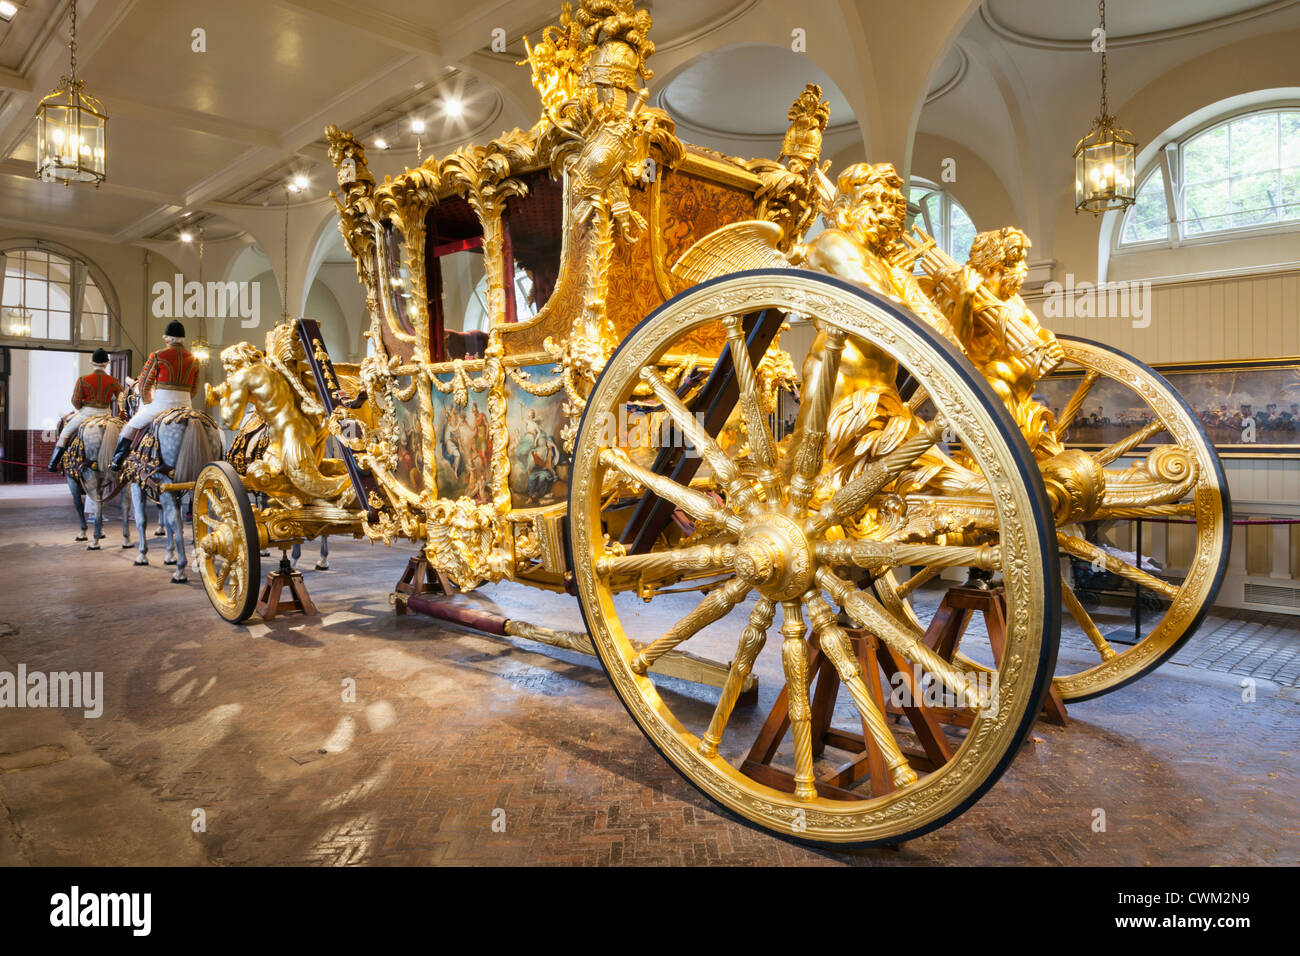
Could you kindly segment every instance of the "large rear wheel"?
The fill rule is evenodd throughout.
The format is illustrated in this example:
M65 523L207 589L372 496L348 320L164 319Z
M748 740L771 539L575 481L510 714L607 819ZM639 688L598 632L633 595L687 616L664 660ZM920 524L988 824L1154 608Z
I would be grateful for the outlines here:
M651 314L614 353L588 399L575 448L569 507L572 564L586 625L617 694L650 741L694 786L745 821L776 833L819 843L870 845L909 839L951 820L981 796L1007 767L1036 716L1055 662L1059 599L1054 523L1033 457L997 396L952 346L892 300L817 273L762 269L716 279L684 292ZM954 666L920 642L912 620L887 608L862 586L900 566L927 563L966 567L977 560L1002 573L1007 585L1007 639L995 679ZM820 330L804 368L801 408L793 432L777 446L761 398L760 369L772 338L761 333L774 319L807 318ZM878 759L872 773L836 773L831 753L838 738L813 722L810 658L815 652L835 668L844 694L843 709L859 719L864 743ZM969 730L935 737L934 714L914 706L906 723L887 719L876 653L911 670L910 690L935 682L970 716ZM735 647L727 681L716 701L700 701L647 668L668 650L702 648L722 629ZM755 766L755 722L734 710L749 674L766 667L783 682L790 743L767 748L790 756ZM642 432L624 428L636 409L670 420L700 460L696 468L662 449L647 459ZM847 469L828 460L827 432L842 432L859 412L862 458ZM938 412L927 420L893 393L894 363L912 377ZM654 612L681 581L707 593L685 616ZM941 453L943 440L960 441L979 470L961 469ZM680 369L697 366L709 342L716 343L709 380L701 386ZM744 438L719 441L720 422L737 405ZM682 529L644 526L657 512L644 503L662 502ZM763 656L767 635L779 616L781 641ZM930 735L925 752L917 754L918 716ZM875 393L865 403L873 368Z

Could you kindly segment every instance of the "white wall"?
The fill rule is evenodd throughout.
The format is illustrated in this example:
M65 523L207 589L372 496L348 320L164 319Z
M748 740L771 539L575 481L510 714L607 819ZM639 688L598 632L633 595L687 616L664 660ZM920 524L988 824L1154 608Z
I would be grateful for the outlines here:
M11 359L10 393L11 409L10 428L14 430L46 430L54 427L62 416L72 409L71 396L75 380L91 370L89 353L63 351L12 349L10 353Z

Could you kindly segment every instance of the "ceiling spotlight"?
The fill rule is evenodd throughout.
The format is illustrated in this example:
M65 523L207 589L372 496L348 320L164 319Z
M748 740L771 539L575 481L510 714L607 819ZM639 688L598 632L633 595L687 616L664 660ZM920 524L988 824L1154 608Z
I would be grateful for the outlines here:
M289 185L290 192L301 192L306 190L309 184L309 180L306 174L300 173L293 177Z
M420 118L412 118L410 122L411 131L416 134L424 134L426 127L425 121Z
M376 148L383 150L388 150L388 141L383 137L376 137L374 141Z
M10 0L0 0L0 21L5 22L11 21L18 11L18 6Z
M463 114L463 104L461 100L455 97L451 97L443 100L443 111L446 116L454 118L460 118Z
M189 243L192 241L193 237L192 233L188 231L183 231L179 234L179 238L181 242L185 243Z

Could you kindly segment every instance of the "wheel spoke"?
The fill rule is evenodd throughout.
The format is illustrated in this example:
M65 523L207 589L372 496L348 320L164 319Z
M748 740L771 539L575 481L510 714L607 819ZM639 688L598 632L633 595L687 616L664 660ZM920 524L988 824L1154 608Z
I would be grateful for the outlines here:
M722 691L709 725L698 747L700 753L711 757L717 755L717 748L743 686L751 671L755 660L766 642L766 633L773 621L776 604L763 596L757 602L750 615L748 624L741 632L735 657L728 671Z
M761 470L759 480L767 501L774 504L779 501L780 493L776 475L776 453L774 439L768 427L758 394L756 376L746 340L741 316L732 315L723 320L738 387L742 414L747 432L751 454Z
M796 799L811 800L817 797L814 780L811 732L811 705L809 697L809 670L808 647L804 637L806 630L799 601L788 601L782 603L784 619L781 631L784 637L782 648L782 660L787 692L788 712L794 746L795 768L794 778Z
M641 650L632 661L631 669L643 676L659 658L703 629L728 614L749 593L750 585L741 578L734 577L706 596L694 610L663 635Z
M803 398L795 426L795 445L790 465L790 502L796 514L803 511L815 487L815 480L823 465L827 423L832 399L834 394L839 364L845 341L844 333L834 328L825 328L818 337L824 341L820 353L810 354L804 365Z
M894 592L900 600L906 598L915 590L935 577L942 571L942 567L936 565L925 567L897 587Z
M759 505L754 490L742 476L731 459L721 448L691 411L684 405L675 392L652 367L642 369L641 377L650 387L676 425L713 471L717 479L741 511L751 511Z
M688 548L631 555L607 555L597 560L597 571L604 575L638 574L650 578L661 578L676 573L713 572L731 570L736 548L732 544L692 546Z
M1094 564L1100 563L1109 571L1134 583L1160 594L1169 599L1173 599L1179 591L1179 587L1154 576L1121 560L1082 538L1057 532L1058 543L1063 550L1072 555Z
M934 445L942 433L943 427L937 419L924 425L921 430L880 459L872 463L859 475L841 487L815 517L809 528L809 533L819 534L834 525L859 513L875 495Z
M1196 515L1196 505L1193 500L1173 503L1116 507L1103 507L1097 510L1093 517L1098 520L1109 519L1141 519L1163 517Z
M916 782L917 774L909 765L889 727L884 714L876 704L867 687L860 667L852 652L851 643L845 631L837 625L835 613L816 589L807 592L804 599L809 608L812 627L823 653L827 655L857 708L864 726L884 757L887 771L895 789Z
M1099 377L1099 373L1094 370L1088 370L1067 403L1053 427L1054 435L1059 439L1067 429L1077 414L1092 387Z
M600 454L601 463L618 471L627 478L641 485L661 498L675 505L696 520L720 525L738 534L743 526L741 519L728 513L725 507L706 493L681 485L669 478L657 474L631 461L621 449L604 449Z
M815 548L818 560L833 566L853 566L878 569L909 565L924 565L936 568L953 567L975 567L986 570L995 570L1001 567L1000 548L991 545L955 546L916 544L898 544L867 539L857 540L842 539L834 542L819 542Z
M211 517L206 513L201 513L199 516L206 526L214 531L224 526L225 522Z
M1098 465L1104 466L1111 463L1142 443L1165 429L1164 424L1158 420L1148 424L1142 428L1099 452L1092 457Z
M981 709L989 705L986 696L972 681L949 662L944 660L933 650L920 642L916 636L903 629L875 599L822 567L816 573L817 580L859 625L872 632L887 645L907 659L932 673L961 699L965 706Z
M1091 617L1081 603L1067 581L1062 577L1062 596L1064 604L1091 642L1104 661L1117 657L1117 653L1108 643Z

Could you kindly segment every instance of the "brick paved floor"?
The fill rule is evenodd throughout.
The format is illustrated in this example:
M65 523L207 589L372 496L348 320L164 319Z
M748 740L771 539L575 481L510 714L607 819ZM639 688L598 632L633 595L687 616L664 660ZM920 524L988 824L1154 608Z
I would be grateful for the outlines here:
M1072 707L1069 728L1040 725L1001 781L962 818L895 851L827 852L791 844L735 823L678 777L641 736L590 659L446 628L424 618L395 618L385 598L409 551L333 540L330 573L305 573L322 616L232 628L215 617L198 582L173 587L156 548L152 567L135 569L112 535L97 554L74 542L70 508L62 497L8 490L0 501L0 669L103 671L106 702L98 720L70 711L0 710L0 864L176 863L181 864L766 864L877 865L927 863L1231 864L1300 862L1298 698L1292 682L1296 631L1275 622L1265 636L1274 654L1244 653L1228 640L1251 623L1229 616L1211 618L1205 634L1221 632L1218 658L1202 634L1177 663L1120 692ZM503 584L474 597L528 621L581 629L575 600ZM726 661L734 648L734 632L715 626L692 648ZM737 720L754 725L778 690L772 654L763 655L761 705ZM707 715L710 691L675 688L680 707ZM1257 667L1257 699L1243 702L1238 668ZM1082 636L1066 631L1061 656L1080 660ZM674 609L657 601L645 609L647 623ZM1092 832L1095 808L1107 811L1107 831ZM1261 676L1270 659L1282 684ZM355 681L355 701L344 700L345 681Z

